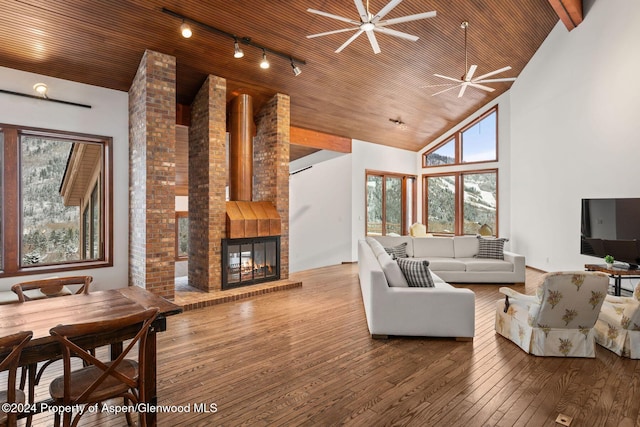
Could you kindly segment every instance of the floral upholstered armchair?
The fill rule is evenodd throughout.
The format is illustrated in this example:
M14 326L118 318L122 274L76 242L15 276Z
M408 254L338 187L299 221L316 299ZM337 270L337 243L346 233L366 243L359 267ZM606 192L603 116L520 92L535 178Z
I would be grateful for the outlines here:
M595 327L596 335L596 342L617 354L626 357L634 359L640 359L640 283L635 286L633 297L619 297L607 295L603 304Z
M599 272L554 272L543 275L534 295L525 295L505 287L500 288L501 293L505 294L505 299L497 301L495 325L496 332L512 341L528 353L540 356L579 357L595 357L595 332L593 328L608 290L609 279L606 274Z

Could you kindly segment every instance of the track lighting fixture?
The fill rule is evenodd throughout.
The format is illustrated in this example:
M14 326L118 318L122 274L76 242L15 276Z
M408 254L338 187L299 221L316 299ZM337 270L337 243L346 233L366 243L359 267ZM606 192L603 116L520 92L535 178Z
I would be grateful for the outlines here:
M237 38L234 42L234 58L241 58L244 56L244 52L243 51L240 47Z
M262 50L262 59L259 66L263 69L268 69L270 66L266 56L267 51L271 55L289 60L294 76L302 74L299 65L306 65L306 61L294 57L285 53L254 42L250 37L241 37L235 34L219 29L166 8L162 8L162 12L172 16L182 21L180 28L183 37L188 38L192 36L192 26L196 26L218 35L230 38L234 40L234 58L240 58L244 57L244 52L240 47L240 43L249 46Z
M183 21L183 22L180 27L180 29L181 33L184 38L190 38L192 35L192 30L189 24Z
M264 69L268 69L270 65L267 59L266 55L266 51L263 49L262 59L260 63L260 68Z
M82 104L74 102L50 98L47 96L48 88L45 83L37 83L33 85L33 90L37 93L35 94L23 93L4 89L0 89L0 94L4 94L17 96L39 100L63 104L73 106L81 107L90 109L92 107L90 105Z
M293 59L291 59L291 64L292 70L295 76L297 76L301 74L301 71L299 67L294 63Z

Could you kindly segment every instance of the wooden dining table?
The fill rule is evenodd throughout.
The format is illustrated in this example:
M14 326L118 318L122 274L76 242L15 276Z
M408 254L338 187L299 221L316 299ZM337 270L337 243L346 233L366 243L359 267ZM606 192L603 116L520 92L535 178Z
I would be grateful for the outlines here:
M153 307L159 308L159 314L153 324L146 342L146 373L148 380L145 385L148 401L140 403L151 405L157 405L156 376L156 333L167 330L166 317L183 312L181 307L140 287L132 286L124 288L92 292L88 294L82 294L4 305L0 305L0 336L5 336L21 331L33 331L33 337L24 349L19 364L23 366L56 358L61 355L60 347L51 336L49 331L52 327L62 324L73 324L112 319ZM122 351L122 342L131 337L126 335L110 334L100 337L87 337L91 344L97 346L110 345L112 358ZM148 410L145 414L147 425L156 426L156 411Z

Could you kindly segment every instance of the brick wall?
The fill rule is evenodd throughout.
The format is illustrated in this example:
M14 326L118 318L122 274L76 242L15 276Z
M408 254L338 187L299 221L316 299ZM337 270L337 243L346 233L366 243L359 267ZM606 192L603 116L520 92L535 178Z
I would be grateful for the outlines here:
M190 243L188 281L191 286L207 291L221 290L221 239L225 237L226 217L225 188L228 176L225 145L226 131L226 80L219 77L209 76L197 94L191 106L191 125L189 131L189 214L190 222L189 239Z
M129 92L129 237L129 284L144 288L162 297L174 299L175 206L175 141L176 91L175 86L176 62L174 57L147 50L144 54ZM119 174L117 164L114 171Z
M289 153L290 131L290 99L288 95L276 94L261 110L255 117L257 133L254 142L254 178L253 201L271 201L275 206L282 220L281 246L281 279L287 279L289 271Z

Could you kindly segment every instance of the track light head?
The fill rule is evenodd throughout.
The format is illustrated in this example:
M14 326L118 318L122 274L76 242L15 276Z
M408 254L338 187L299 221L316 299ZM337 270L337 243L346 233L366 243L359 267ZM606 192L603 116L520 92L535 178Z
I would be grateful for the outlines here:
M242 49L241 49L237 40L235 40L234 43L234 58L242 58L244 55L244 53Z
M266 54L266 52L263 48L263 53L261 62L260 63L260 67L263 69L268 69L270 65L267 59Z
M299 67L294 63L293 59L292 58L291 63L292 70L295 76L297 76L301 74L302 73Z
M183 21L183 22L180 27L180 29L181 33L184 38L190 38L192 35L192 30L189 24Z

